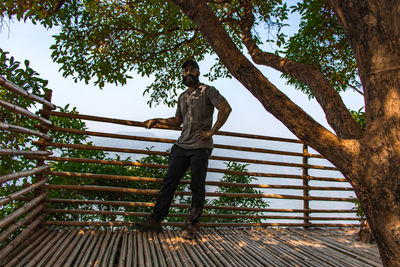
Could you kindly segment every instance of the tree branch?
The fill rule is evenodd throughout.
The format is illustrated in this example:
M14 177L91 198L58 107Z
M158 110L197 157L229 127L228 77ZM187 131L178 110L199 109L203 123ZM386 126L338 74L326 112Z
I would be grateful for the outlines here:
M353 138L358 139L362 137L363 133L360 127L351 115L349 111L344 104L341 97L334 89L329 82L321 73L311 66L306 65L283 58L271 53L265 52L260 49L252 37L251 31L254 21L251 4L247 1L245 5L246 16L240 25L242 32L242 39L252 58L256 64L265 65L273 68L298 80L307 85L324 111L328 123L340 138L349 139Z
M129 58L132 61L136 62L137 61L145 61L149 60L153 57L176 50L180 47L187 45L193 42L197 38L199 33L198 30L195 30L193 36L188 39L183 40L169 47L166 47L162 49L153 51L151 54L147 53L137 53L137 54L127 51L123 54L119 54L120 58L121 57ZM110 46L108 49L110 51L116 51L112 49L114 48L113 47Z
M318 123L280 91L247 59L235 45L213 12L204 1L198 0L172 0L176 5L190 18L198 25L200 31L207 40L215 52L233 76L239 81L261 102L265 109L283 123L299 138L318 151L337 166L348 166L348 164L354 156L354 151L350 151L350 147L354 147L354 140L342 140Z
M228 0L207 0L208 3L219 4L223 4L230 3L230 1Z
M351 87L351 88L361 95L364 96L364 93L355 86L350 84L347 84L347 86Z

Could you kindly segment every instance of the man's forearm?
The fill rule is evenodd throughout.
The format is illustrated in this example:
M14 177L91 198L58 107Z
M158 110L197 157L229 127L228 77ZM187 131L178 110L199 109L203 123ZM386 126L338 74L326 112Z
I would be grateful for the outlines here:
M171 117L169 118L157 118L155 119L157 124L161 124L166 126L175 127L179 127L181 125L181 121L175 117Z
M210 132L213 135L224 125L228 118L232 110L228 103L218 110L218 112L217 119Z

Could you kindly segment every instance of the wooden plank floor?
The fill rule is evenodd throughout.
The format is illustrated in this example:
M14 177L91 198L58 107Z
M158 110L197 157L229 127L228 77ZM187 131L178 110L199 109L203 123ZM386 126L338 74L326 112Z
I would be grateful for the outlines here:
M142 232L122 230L112 231L67 229L42 229L34 234L6 257L4 266L176 266L275 266L382 266L377 247L378 246L355 241L354 236L356 230L326 229L305 230L296 228L202 228L196 240L190 241L182 239L180 230L166 230L162 233Z

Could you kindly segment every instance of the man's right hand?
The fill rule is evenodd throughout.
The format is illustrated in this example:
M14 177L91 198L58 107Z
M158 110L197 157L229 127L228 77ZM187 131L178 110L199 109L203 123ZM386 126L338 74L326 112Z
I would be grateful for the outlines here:
M150 129L156 124L159 123L158 120L159 119L149 119L151 120L147 120L143 123L145 124L145 128Z

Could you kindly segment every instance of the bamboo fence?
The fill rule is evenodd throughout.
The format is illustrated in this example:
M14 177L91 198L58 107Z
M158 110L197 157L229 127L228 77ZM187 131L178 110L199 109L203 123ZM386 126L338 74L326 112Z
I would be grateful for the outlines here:
M15 211L0 220L0 242L10 240L8 250L17 246L40 225L124 227L133 226L132 218L141 218L149 216L155 201L117 201L113 199L81 199L48 197L49 193L56 191L87 192L127 194L138 196L155 196L159 190L119 186L85 184L85 181L133 181L143 185L160 185L163 177L149 177L83 172L55 171L50 169L50 163L74 162L83 166L88 164L102 166L124 166L137 168L166 169L168 165L121 160L109 160L53 155L49 149L64 149L121 153L125 155L147 155L168 156L170 152L146 150L139 147L134 148L53 142L51 132L93 136L115 140L124 140L146 144L150 143L173 144L175 139L149 137L56 127L51 124L51 116L144 128L143 122L79 114L64 113L53 111L55 107L51 102L51 91L47 91L44 98L33 95L0 77L0 85L6 89L42 104L39 116L8 101L0 100L0 106L18 114L38 121L37 130L28 129L23 126L0 122L0 130L22 133L38 137L38 141L32 142L38 149L29 151L4 148L0 149L0 155L21 156L36 160L38 165L33 168L0 176L0 184L33 176L32 183L24 185L24 188L0 198L0 207L18 201L26 204L18 206ZM214 175L243 175L255 177L257 181L250 183L237 183L206 180L206 187L213 189L205 193L208 200L221 197L289 201L301 201L301 207L289 208L279 204L266 208L231 206L205 205L203 218L242 219L259 219L259 223L217 222L203 222L202 226L275 226L330 227L358 227L360 222L352 208L313 208L313 203L323 203L327 207L332 207L333 203L348 203L354 200L349 196L354 191L335 167L313 163L325 160L322 156L316 153L310 153L307 145L298 140L292 139L251 134L221 131L216 134L235 140L228 144L216 143L210 161L220 165L224 162L236 162L253 166L261 166L264 171L235 171L209 165L208 172ZM253 140L259 142L290 145L301 148L296 151L279 150L253 146L239 146L241 139ZM95 215L99 218L117 218L117 221L103 220L83 221L47 219L54 215L70 215ZM217 187L233 188L254 188L263 193L224 193L215 191ZM81 184L56 184L53 180L54 176L81 180ZM113 247L106 248L99 242L99 250L104 251L105 258L116 254ZM122 246L134 246L122 232L113 239L122 239ZM181 210L190 209L190 204L175 202L170 206ZM179 132L179 127L156 126L155 128ZM168 215L172 218L185 218L185 212L179 213L174 212ZM87 234L85 238L111 239L110 235L94 236ZM178 190L175 195L190 196L192 192ZM54 204L70 207L74 205L79 208L63 208L45 207ZM164 222L168 226L183 226L182 222ZM285 168L300 170L296 174L282 172ZM268 160L267 157L272 155L286 160ZM179 184L186 185L190 184L190 180L181 180ZM238 156L228 156L226 151L234 151ZM321 172L329 175L312 175L313 171ZM70 241L76 244L83 243L78 238ZM346 193L347 197L338 197L336 193ZM219 214L218 211L229 211L229 214ZM278 171L269 171L270 167L278 168ZM63 260L62 251L56 252ZM321 182L329 182L329 185L320 185ZM39 263L34 258L30 264ZM97 207L90 210L83 207ZM109 211L101 207L111 207ZM33 196L26 195L33 191ZM83 262L92 260L88 257ZM123 211L116 210L122 206ZM17 231L22 232L15 237ZM159 244L159 248L167 244ZM273 190L279 190L276 194Z
M0 184L2 185L11 181L18 185L23 185L23 188L0 197L0 209L6 209L15 208L0 218L0 243L8 244L5 248L0 251L0 259L2 259L22 243L26 241L38 228L42 223L45 217L43 200L47 197L48 192L42 191L42 187L48 182L48 178L41 175L43 171L47 170L51 167L39 159L36 167L6 174L0 176ZM0 122L0 130L12 133L21 133L39 138L40 142L52 141L52 137L44 132L40 127L44 125L48 126L52 124L48 118L48 116L38 115L16 104L0 99L0 106L5 109L10 111L19 116L25 116L38 122L39 124L36 130L26 128L24 125L16 125L5 122ZM55 109L55 105L50 102L50 96L51 92L47 92L45 98L32 94L5 79L4 77L0 77L0 85L8 92L15 93L23 97L42 104L44 109ZM7 156L14 160L18 161L17 157L42 156L51 155L51 152L44 150L45 146L35 150L19 150L4 148L0 148L0 157ZM23 180L32 177L32 184L23 184ZM20 200L21 197L25 197L28 193L34 196L24 200Z
M263 208L233 207L205 205L204 218L211 217L229 219L261 219L262 223L231 223L227 222L213 223L203 223L204 226L292 226L315 227L354 227L359 226L359 219L352 208L338 209L330 208L326 209L314 208L309 204L314 202L325 203L330 207L335 203L348 203L354 200L350 195L354 191L335 167L310 163L311 159L325 160L321 155L309 152L309 147L298 140L241 133L221 132L216 134L239 140L243 138L252 139L260 141L291 144L299 146L301 151L290 151L235 145L234 141L229 144L214 144L214 151L225 151L246 152L247 157L228 156L224 153L215 153L210 158L210 162L235 162L257 166L270 166L286 168L299 169L298 174L289 174L282 172L260 171L235 171L219 167L209 167L207 172L219 175L247 175L257 178L257 182L246 184L215 181L206 181L206 186L214 189L218 187L243 188L253 188L259 190L284 190L288 193L221 193L210 191L206 193L206 197L213 199L220 197L233 198L261 199L268 200L302 201L302 208L291 209L280 207ZM133 218L121 221L96 221L90 222L50 220L43 222L48 225L83 226L132 226L135 218L145 217L149 215L155 203L147 202L86 199L61 199L49 198L43 201L53 203L77 204L78 209L45 209L50 214L113 216L119 218ZM42 186L47 190L57 190L81 192L111 192L120 194L145 195L155 196L159 189L147 189L119 186L90 185L85 184L85 180L135 181L141 184L158 184L162 183L162 177L148 177L62 171L44 171L42 174L81 180L80 184L54 184ZM129 155L148 155L169 156L168 152L125 147L56 143L43 140L35 143L37 145L61 149L86 150L122 153ZM126 140L139 143L147 143L173 144L176 139L138 136L97 131L71 129L52 126L46 126L46 130L56 132L107 138L113 140ZM123 166L140 167L156 169L167 169L167 165L134 161L52 156L32 156L33 158L56 162L73 162L79 164L93 164L101 166ZM143 122L102 117L89 115L64 113L47 110L42 110L40 114L45 115L138 127L144 127ZM147 211L135 212L124 211L86 210L78 207L87 207L91 205L112 207L147 208ZM279 160L275 161L252 157L253 153L260 155L275 155L294 159L287 161ZM179 203L171 203L173 208L188 209L191 205ZM335 175L310 175L312 169L327 174L332 170ZM175 195L190 196L191 191L176 191ZM167 222L163 223L168 226L182 226L182 222ZM333 182L334 185L314 185L310 182ZM172 213L169 217L185 217L185 213ZM235 214L216 214L211 211L230 211ZM155 128L175 131L181 129L157 126ZM342 193L349 192L347 197L335 197L336 192ZM258 215L243 215L242 212L256 212ZM288 181L282 184L276 184L270 180ZM190 184L190 180L181 180L179 184ZM324 214L327 216L316 216L316 214ZM267 178L269 182L262 182Z

